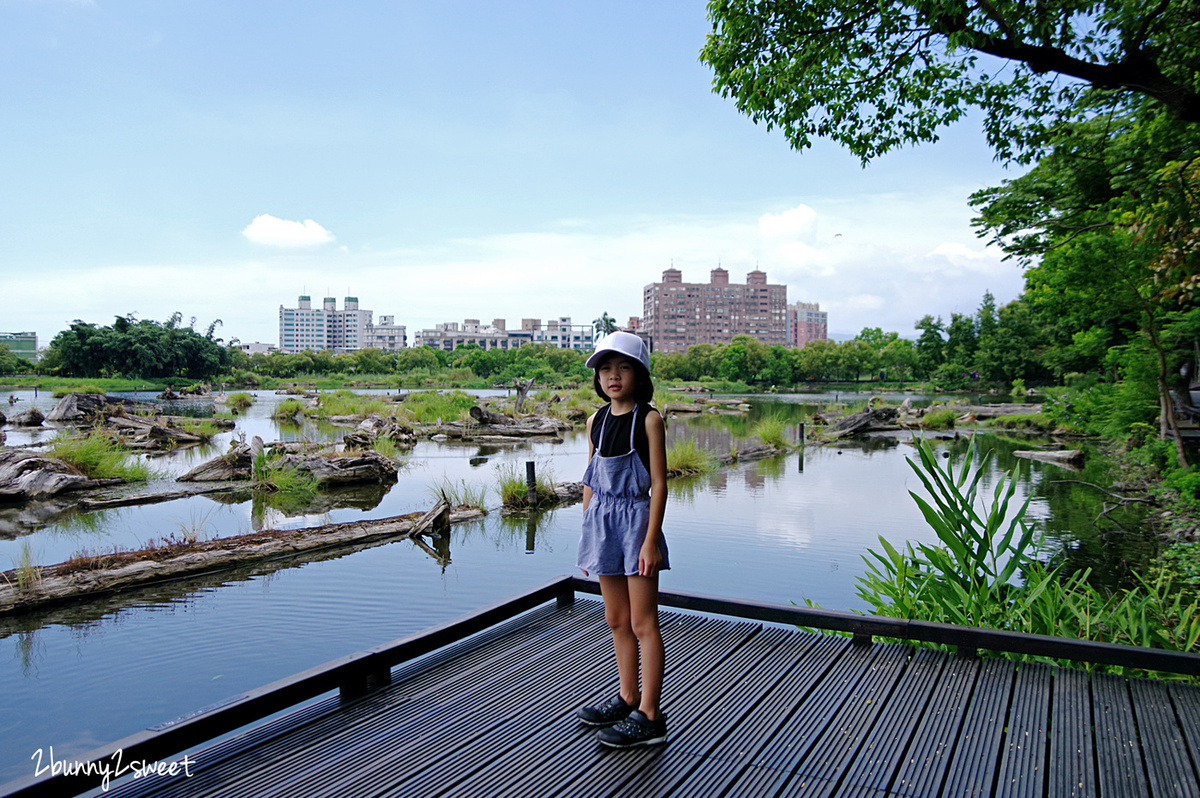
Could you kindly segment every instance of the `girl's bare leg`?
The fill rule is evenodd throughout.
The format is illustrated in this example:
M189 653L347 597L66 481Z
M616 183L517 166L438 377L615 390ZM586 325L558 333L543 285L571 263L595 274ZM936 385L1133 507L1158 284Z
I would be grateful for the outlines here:
M630 614L630 623L637 646L640 650L641 670L641 695L639 708L651 721L658 717L665 665L665 654L658 617L658 574L649 577L635 576L627 577L627 608Z
M610 576L599 575L598 579L604 604L606 620L612 632L613 640L619 675L621 699L628 705L638 705L643 701L639 685L639 641L632 622L629 581L640 577Z

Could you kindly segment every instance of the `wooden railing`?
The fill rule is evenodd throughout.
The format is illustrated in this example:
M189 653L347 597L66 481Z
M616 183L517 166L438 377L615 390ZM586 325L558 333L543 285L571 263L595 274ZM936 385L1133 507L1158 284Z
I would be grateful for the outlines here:
M461 640L553 600L561 606L573 603L577 593L600 595L599 582L564 575L522 593L421 632L379 646L356 652L135 734L85 754L75 762L80 765L96 764L89 775L48 774L19 780L0 787L0 797L71 796L101 785L100 768L119 754L123 761L156 762L319 696L336 691L347 701L390 683L392 668ZM962 654L985 650L1004 651L1200 676L1200 655L917 621L912 621L686 593L662 591L659 604L686 610L849 633L863 645L878 637L954 645Z

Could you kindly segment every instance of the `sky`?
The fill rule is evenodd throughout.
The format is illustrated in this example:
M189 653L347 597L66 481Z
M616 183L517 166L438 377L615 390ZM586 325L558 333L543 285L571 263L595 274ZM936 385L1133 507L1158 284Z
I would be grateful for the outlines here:
M756 267L787 288L788 301L819 302L833 334L850 336L870 326L914 337L913 323L926 314L974 313L987 290L1004 304L1021 293L1022 270L974 235L968 195L1009 177L986 147L977 118L944 130L940 141L885 156L867 167L828 141L800 153L712 91L712 73L697 57L711 27L702 0L575 2L571 0L314 2L290 0L0 0L0 332L35 330L43 346L75 319L110 325L116 315L163 321L176 311L202 331L219 318L222 338L278 343L278 308L295 307L298 295L359 297L360 305L416 331L446 321L568 317L587 324L606 312L621 323L642 313L642 288L674 265L688 282L706 282L719 265L739 284Z

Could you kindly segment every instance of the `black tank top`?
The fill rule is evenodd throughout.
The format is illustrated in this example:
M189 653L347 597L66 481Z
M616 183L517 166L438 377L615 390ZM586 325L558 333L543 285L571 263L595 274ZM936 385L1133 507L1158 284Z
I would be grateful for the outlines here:
M629 451L630 427L635 414L631 412L619 415L611 415L611 404L606 404L597 413L592 423L591 436L593 447L601 456L608 457L623 455ZM645 421L647 414L653 410L652 405L639 403L636 415L639 423L634 431L634 448L647 471L650 472L648 439L645 429ZM602 425L604 433L604 440L599 439ZM604 416L609 416L606 424Z

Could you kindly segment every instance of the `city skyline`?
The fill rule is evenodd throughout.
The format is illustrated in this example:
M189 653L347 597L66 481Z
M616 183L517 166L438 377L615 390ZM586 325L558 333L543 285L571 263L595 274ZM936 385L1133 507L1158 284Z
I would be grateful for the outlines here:
M414 330L473 316L519 318L540 307L587 322L605 312L618 319L641 315L641 289L670 267L701 276L720 266L738 277L757 268L829 313L831 336L876 326L910 336L920 316L973 313L986 289L1002 304L1019 295L1022 272L974 236L966 196L1011 176L992 161L975 116L944 132L942 142L886 156L867 169L827 142L797 154L776 133L757 127L711 91L711 73L696 59L709 28L702 1L569 7L540 0L517 7L414 7L372 1L336 7L302 1L278 8L218 1L200 6L165 6L124 0L0 2L0 65L13 79L0 84L10 162L0 186L0 273L10 294L31 299L6 308L0 330L35 330L43 346L75 318L103 325L124 314L164 321L176 310L202 328L218 318L223 339L276 340L272 310L302 290L315 296L363 295Z

